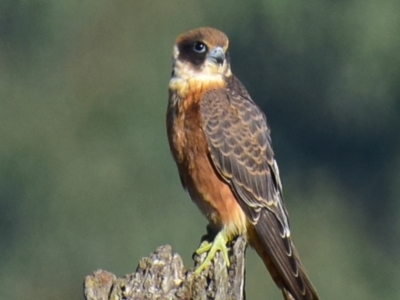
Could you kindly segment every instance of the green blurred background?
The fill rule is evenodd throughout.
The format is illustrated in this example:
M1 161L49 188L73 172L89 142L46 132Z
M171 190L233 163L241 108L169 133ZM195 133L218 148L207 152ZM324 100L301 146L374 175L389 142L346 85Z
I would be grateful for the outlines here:
M82 299L82 278L99 267L121 275L134 271L137 261L160 245L170 243L190 267L192 254L205 230L206 221L181 187L176 168L170 156L165 133L165 115L172 48L176 35L199 26L214 26L226 32L230 38L232 68L267 115L281 172L295 242L308 272L323 299L400 299L399 231L400 163L400 4L399 0L305 1L288 0L250 1L123 1L89 0L85 1L1 0L0 5L0 299ZM247 256L247 299L282 299L259 258L249 249Z

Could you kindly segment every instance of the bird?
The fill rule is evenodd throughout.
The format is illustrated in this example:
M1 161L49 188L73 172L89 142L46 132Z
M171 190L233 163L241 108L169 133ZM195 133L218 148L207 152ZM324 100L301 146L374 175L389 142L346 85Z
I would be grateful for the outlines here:
M194 273L199 274L210 264L216 253L220 251L227 266L229 266L227 243L239 235L244 236L261 258L278 288L282 290L284 299L305 300L319 300L318 295L306 273L291 239L288 215L283 199L282 185L277 164L272 147L270 131L265 115L252 99L244 86L232 73L229 54L229 40L226 34L217 29L202 26L177 36L173 49L173 63L171 77L169 83L169 96L166 117L166 124L169 146L183 186L217 233L212 241L195 250L197 254L207 253L206 257Z

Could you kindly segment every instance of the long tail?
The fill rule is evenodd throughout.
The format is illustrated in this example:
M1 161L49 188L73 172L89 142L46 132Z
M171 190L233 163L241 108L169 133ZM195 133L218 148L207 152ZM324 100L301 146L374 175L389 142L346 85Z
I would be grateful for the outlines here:
M262 259L265 265L269 271L275 283L282 291L285 300L320 300L315 289L306 274L293 243L289 237L282 238L279 231L279 225L274 215L270 212L266 210L261 212L260 218L256 225L249 227L249 241L251 245ZM270 226L275 223L277 226Z

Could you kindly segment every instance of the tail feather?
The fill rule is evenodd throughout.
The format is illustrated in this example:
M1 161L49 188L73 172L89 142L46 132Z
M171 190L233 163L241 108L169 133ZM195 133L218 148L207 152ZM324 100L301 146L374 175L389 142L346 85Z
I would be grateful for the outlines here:
M265 265L269 271L275 283L282 291L285 300L320 300L315 289L307 276L298 256L296 249L291 241L290 237L282 237L278 229L279 225L274 215L267 210L261 212L260 218L256 224L251 226L249 233L249 241L251 245L262 259Z

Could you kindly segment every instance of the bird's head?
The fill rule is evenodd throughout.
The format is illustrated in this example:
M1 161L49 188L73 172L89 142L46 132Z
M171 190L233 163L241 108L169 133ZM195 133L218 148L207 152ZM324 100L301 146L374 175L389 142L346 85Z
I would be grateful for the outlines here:
M222 32L216 29L210 28L198 28L180 35L176 39L173 52L173 69L171 81L177 80L180 81L195 80L199 82L212 82L225 81L226 78L231 76L230 63L229 64L228 49L229 41L226 35Z

